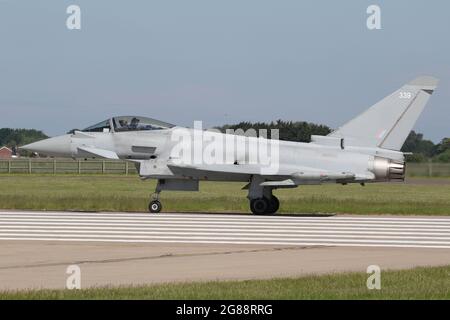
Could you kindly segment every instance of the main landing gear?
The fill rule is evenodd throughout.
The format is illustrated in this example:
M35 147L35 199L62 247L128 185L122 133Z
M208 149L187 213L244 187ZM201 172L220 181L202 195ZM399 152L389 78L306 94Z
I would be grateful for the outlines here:
M256 199L251 199L250 202L250 208L252 212L256 215L270 214L274 214L279 209L280 203L277 197L273 195L269 198L264 197Z
M280 206L280 203L277 197L272 194L273 187L261 186L261 183L265 181L259 176L253 176L248 187L248 198L250 202L250 209L252 213L256 215L273 214L277 212Z

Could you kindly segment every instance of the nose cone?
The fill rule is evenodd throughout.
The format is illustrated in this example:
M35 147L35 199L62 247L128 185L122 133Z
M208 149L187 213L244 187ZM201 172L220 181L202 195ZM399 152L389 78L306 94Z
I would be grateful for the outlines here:
M47 139L32 143L21 147L21 148L29 151L47 155L50 156L54 156L69 157L72 155L71 148L71 135L68 134Z

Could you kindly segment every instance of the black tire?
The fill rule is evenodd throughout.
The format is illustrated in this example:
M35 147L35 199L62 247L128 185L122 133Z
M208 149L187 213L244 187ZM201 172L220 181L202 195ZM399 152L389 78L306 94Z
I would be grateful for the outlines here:
M253 214L258 215L266 214L269 207L269 201L265 198L261 198L257 199L254 199L250 200L250 208Z
M156 200L152 200L149 204L149 211L152 213L159 213L162 209L162 205L160 201Z
M272 214L276 213L278 210L280 206L280 204L279 200L276 196L272 196L269 202L268 212L266 213Z

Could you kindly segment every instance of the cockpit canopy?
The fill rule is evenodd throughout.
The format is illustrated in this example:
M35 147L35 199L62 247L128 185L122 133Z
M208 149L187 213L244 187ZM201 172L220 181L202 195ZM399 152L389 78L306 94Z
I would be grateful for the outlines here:
M134 131L157 130L168 129L174 127L174 125L154 119L145 117L135 116L119 116L108 119L86 128L81 131L88 132L117 132Z

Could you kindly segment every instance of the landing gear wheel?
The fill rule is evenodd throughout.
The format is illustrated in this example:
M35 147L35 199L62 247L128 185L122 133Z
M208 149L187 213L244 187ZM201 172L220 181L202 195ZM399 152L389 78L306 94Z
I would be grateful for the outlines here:
M257 199L254 199L250 200L250 208L253 214L258 215L266 214L269 207L269 201L265 198L261 198Z
M149 211L152 213L159 213L161 211L162 207L162 205L160 201L156 200L152 200L149 204Z
M272 196L269 201L269 206L267 212L269 214L273 214L277 212L279 208L280 204L279 200L276 196Z

